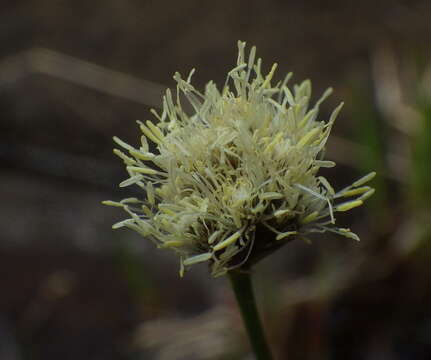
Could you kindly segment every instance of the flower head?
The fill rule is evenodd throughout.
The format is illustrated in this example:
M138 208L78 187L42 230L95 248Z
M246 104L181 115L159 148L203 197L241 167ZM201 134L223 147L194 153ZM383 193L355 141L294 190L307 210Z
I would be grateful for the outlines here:
M256 48L252 48L247 59L245 55L245 43L239 42L238 64L228 73L225 85L220 91L212 81L208 83L203 94L193 87L191 81L194 69L185 80L176 72L177 94L175 101L169 89L163 99L163 111L159 114L152 110L159 122L138 122L143 133L140 148L135 148L114 137L115 142L124 150L113 150L124 161L129 177L120 186L138 185L143 191L143 199L129 198L118 202L108 201L104 204L122 207L131 217L114 225L113 228L128 227L154 242L158 247L172 249L180 256L182 275L185 268L195 263L208 262L213 276L219 276L235 268L246 268L294 238L305 238L308 233L330 231L358 240L358 236L349 230L335 226L335 214L361 205L375 190L363 185L376 174L371 173L338 192L334 191L327 179L317 175L319 168L336 166L334 162L322 159L322 154L333 124L342 104L335 109L327 122L317 120L320 104L333 91L329 88L316 103L310 106L311 82L307 80L293 87L293 91L287 86L291 73L275 86L272 82L276 63L266 75L261 71L261 59L255 59ZM192 106L193 114L188 114L180 103L181 92ZM156 145L156 150L151 153L149 143Z

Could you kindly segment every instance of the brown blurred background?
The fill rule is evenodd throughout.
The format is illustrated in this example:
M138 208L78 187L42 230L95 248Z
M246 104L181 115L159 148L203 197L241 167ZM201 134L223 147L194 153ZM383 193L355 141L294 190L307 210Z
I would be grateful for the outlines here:
M130 231L111 231L111 224L123 218L119 209L102 207L101 200L127 197L137 190L117 188L126 175L121 162L112 156L113 134L135 145L140 137L135 121L153 118L148 109L159 106L164 89L175 86L171 76L176 70L185 73L196 66L195 84L201 88L210 78L222 86L226 72L235 65L237 39L256 46L268 69L273 62L279 62L279 75L294 71L294 82L310 77L317 97L329 85L336 90L323 108L322 118L342 100L347 104L338 120L328 148L328 157L339 162L326 176L339 188L367 171L377 170L376 195L365 207L339 219L362 237L361 244L334 236L316 237L313 246L294 242L260 265L255 278L260 305L277 359L430 359L431 353L431 230L430 225L431 165L431 1L212 1L128 1L124 0L84 1L1 1L0 10L0 360L39 359L159 359L252 359L226 279L211 280L204 266L190 271L184 279L179 279L177 258L157 249Z

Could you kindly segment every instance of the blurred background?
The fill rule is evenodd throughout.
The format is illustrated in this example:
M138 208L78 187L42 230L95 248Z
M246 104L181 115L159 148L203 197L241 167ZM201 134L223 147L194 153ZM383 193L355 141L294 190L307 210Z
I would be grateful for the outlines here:
M341 100L346 103L328 144L327 157L339 164L325 175L339 188L375 169L379 174L372 184L378 189L369 203L339 220L361 236L361 243L331 235L315 237L313 246L295 241L259 265L254 278L260 307L276 359L429 359L431 355L431 92L431 1L227 1L157 1L96 0L92 1L2 0L0 7L0 360L42 359L157 359L252 359L227 279L210 279L205 266L193 268L183 280L178 278L178 258L159 250L131 231L111 231L111 225L125 217L121 210L101 206L102 199L117 200L131 195L134 190L116 186L127 177L121 162L112 153L114 134L136 146L140 135L135 120L153 119L148 109L159 107L163 92L174 85L173 72L185 73L196 66L195 83L199 89L211 78L222 87L226 72L235 65L238 39L256 46L267 70L273 62L279 62L279 78L289 71L294 71L293 83L311 77L316 100L328 85L336 90L322 108L322 120Z

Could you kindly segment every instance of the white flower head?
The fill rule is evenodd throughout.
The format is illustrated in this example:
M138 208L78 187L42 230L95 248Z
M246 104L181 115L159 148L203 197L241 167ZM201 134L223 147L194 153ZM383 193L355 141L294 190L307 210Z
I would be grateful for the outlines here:
M365 185L376 173L371 173L338 192L334 191L328 180L317 174L320 167L333 167L336 163L322 159L322 154L333 124L342 104L335 109L327 122L318 121L319 105L333 91L329 88L314 105L310 105L311 82L306 80L290 89L287 84L291 74L287 75L284 80L274 85L272 81L276 67L275 63L266 76L261 69L261 59L256 59L254 46L246 59L244 42L238 42L239 53L236 66L228 73L225 85L221 91L210 81L202 94L191 85L193 70L185 80L177 72L174 77L177 83L177 95L175 100L168 89L163 99L163 111L159 114L152 110L159 122L138 122L143 134L140 148L135 148L114 137L115 142L124 150L113 150L124 162L130 177L119 186L138 185L143 191L142 199L130 198L118 202L108 201L104 204L122 207L131 217L114 225L113 228L128 227L154 242L158 247L172 249L180 256L182 276L185 268L195 263L208 262L213 276L220 276L233 269L241 268L245 269L294 238L305 238L308 233L330 231L358 240L358 236L349 230L335 226L335 214L362 205L363 201L372 195L375 190ZM193 108L193 115L188 114L181 105L180 94L184 95ZM156 151L150 152L149 141L156 146Z

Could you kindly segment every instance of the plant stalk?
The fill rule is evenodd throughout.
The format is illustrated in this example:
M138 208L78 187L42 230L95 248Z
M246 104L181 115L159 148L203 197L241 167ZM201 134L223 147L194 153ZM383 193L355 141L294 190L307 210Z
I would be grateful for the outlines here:
M250 273L232 270L228 272L228 274L242 317L251 345L257 360L273 360L272 356L264 334L262 326L257 309L252 284Z

